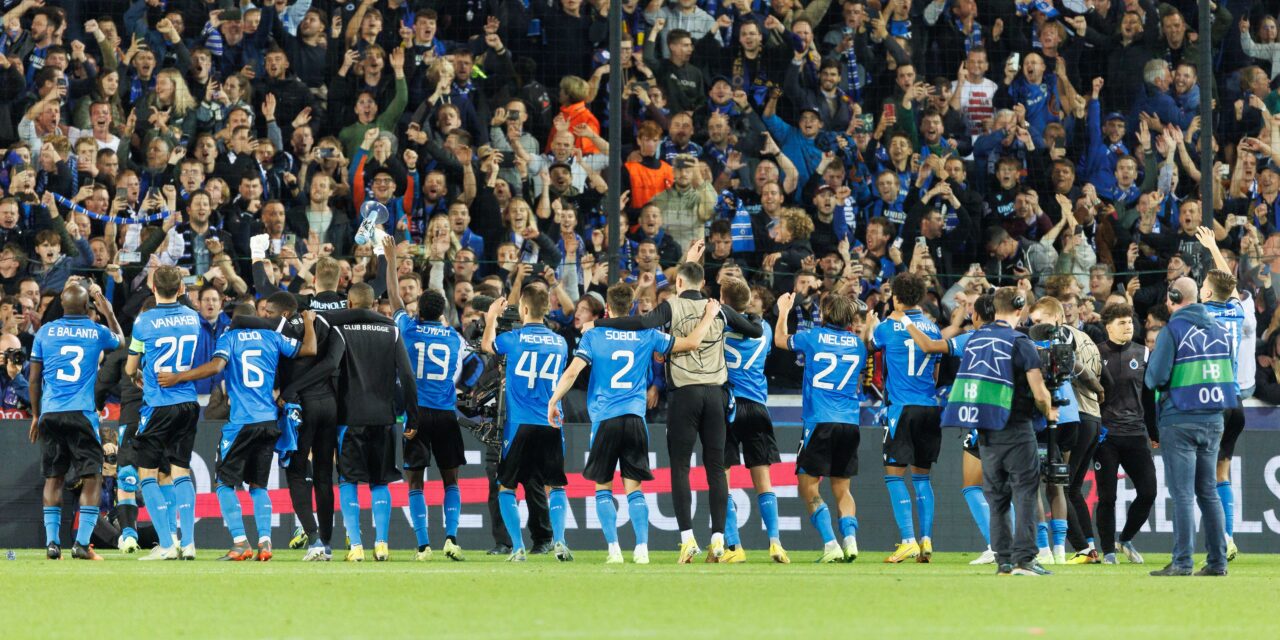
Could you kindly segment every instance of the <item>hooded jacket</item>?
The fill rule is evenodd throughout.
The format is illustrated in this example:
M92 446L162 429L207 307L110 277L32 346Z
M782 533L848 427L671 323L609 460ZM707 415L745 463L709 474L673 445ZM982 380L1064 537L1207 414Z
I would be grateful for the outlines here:
M1160 393L1157 412L1159 427L1163 429L1171 425L1191 423L1206 424L1222 424L1224 415L1222 409L1196 410L1189 411L1178 409L1174 404L1168 388L1171 380L1177 346L1171 333L1166 327L1158 336L1147 366L1145 377L1146 386ZM1217 329L1216 321L1203 304L1196 303L1176 311L1170 318L1170 323L1181 320L1191 323L1195 328Z

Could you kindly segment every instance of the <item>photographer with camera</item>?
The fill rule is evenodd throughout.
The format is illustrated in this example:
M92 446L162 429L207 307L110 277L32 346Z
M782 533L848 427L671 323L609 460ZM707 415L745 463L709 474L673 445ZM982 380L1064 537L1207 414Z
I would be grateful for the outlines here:
M1051 575L1036 560L1037 551L1035 540L1038 491L1041 475L1033 421L1036 409L1054 423L1059 416L1041 370L1041 360L1031 339L1012 328L1018 324L1027 301L1017 289L1005 286L994 293L995 319L974 332L968 340L950 397L942 415L942 426L979 430L985 493L991 512L991 545L996 554L999 575ZM1010 517L1011 506L1021 515L1015 529Z
M17 337L8 334L0 335L0 367L0 408L26 410L30 405L28 380L26 376L27 354L22 348L21 343Z
M1157 337L1145 376L1146 386L1160 393L1158 418L1166 483L1174 505L1173 530L1174 544L1172 562L1161 570L1151 572L1151 576L1188 576L1192 574L1196 529L1194 507L1197 502L1201 510L1208 563L1195 575L1206 576L1227 576L1226 543L1222 506L1215 487L1217 456L1224 428L1224 411L1238 405L1229 335L1198 300L1198 287L1193 279L1183 276L1171 282L1166 298L1171 314L1169 323Z

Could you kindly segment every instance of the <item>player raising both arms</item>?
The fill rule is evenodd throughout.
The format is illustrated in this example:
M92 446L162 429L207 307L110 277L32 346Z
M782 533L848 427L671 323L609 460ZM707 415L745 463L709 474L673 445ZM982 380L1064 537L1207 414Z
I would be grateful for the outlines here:
M825 552L816 562L853 562L857 556L856 532L858 527L855 502L850 492L851 479L858 471L859 422L861 397L860 382L867 355L865 344L852 330L856 309L851 298L829 293L821 302L823 325L788 336L786 322L780 321L774 329L774 346L804 354L804 382L802 396L803 434L801 448L796 463L800 497L806 504L811 521L822 537ZM830 488L837 502L842 542L837 542L832 526L830 514L820 495L820 482L823 477L829 478ZM794 294L786 293L777 299L779 318L787 318L794 304Z
M497 319L506 309L506 298L496 299L486 313L482 345L483 352L506 357L504 393L506 413L503 429L503 444L498 471L500 514L513 542L509 561L522 562L527 559L514 487L523 482L532 482L547 489L553 537L553 550L560 562L574 559L564 540L565 519L568 508L565 486L563 433L547 421L547 408L563 370L567 347L563 338L549 329L543 322L550 301L545 286L533 282L522 287L518 307L523 327L496 336Z
M277 408L273 395L279 358L309 357L317 354L313 311L304 311L304 336L302 344L275 331L256 329L230 329L218 338L212 358L205 365L183 372L163 372L158 375L159 383L164 387L214 376L227 370L224 380L230 404L229 421L222 427L216 466L217 496L224 521L232 537L232 547L219 561L243 561L255 557L246 537L241 505L235 492L242 483L248 485L254 509L254 522L257 533L257 561L269 561L272 556L271 536L272 504L266 488L274 455L274 446L280 434ZM242 303L235 307L234 316L251 316L256 313L253 305Z
M591 399L589 409L592 425L589 456L582 476L596 483L596 508L608 549L607 564L621 564L623 558L617 539L617 512L612 490L614 474L620 465L636 542L633 562L648 564L648 511L640 483L653 479L649 466L648 428L645 422L646 392L650 382L653 356L687 352L699 347L720 308L717 302L709 300L700 321L688 335L677 339L657 329L633 331L593 327L582 336L571 363L561 378L547 406L547 419L555 427L563 426L559 402L568 392L583 369L591 365L588 395ZM625 283L616 283L607 292L610 314L614 317L626 316L633 303L633 287Z
M732 329L725 332L725 359L734 402L734 410L728 418L725 447L725 468L727 476L734 464L744 464L750 472L762 520L769 538L769 554L775 563L789 564L789 556L780 543L777 499L772 489L769 466L781 461L768 408L768 384L764 370L773 339L772 331L767 324L762 322L763 335L752 339ZM740 546L736 506L731 494L727 506L725 533L726 551L721 562L732 563L745 562L745 552ZM721 302L745 317L751 298L751 290L744 280L733 278L721 284Z
M37 332L32 349L29 374L32 421L29 434L31 442L41 441L42 469L45 479L43 499L48 559L60 559L61 502L65 477L70 470L83 481L80 490L79 524L71 557L87 560L102 560L89 544L99 513L100 488L102 480L103 452L94 397L100 354L117 348L120 343L120 328L109 304L94 284L93 301L107 320L109 330L88 318L90 294L80 284L72 283L64 288L60 298L66 316L45 325Z
M418 544L416 560L429 560L432 554L427 525L427 507L423 491L427 465L434 454L444 487L444 511L446 536L444 551L446 557L457 562L464 559L457 538L461 501L457 470L465 463L465 450L456 413L457 382L466 360L473 355L466 342L457 331L442 322L447 301L439 291L430 288L417 299L417 319L405 310L399 291L395 240L388 236L383 240L387 261L388 294L396 325L400 329L417 384L417 402L420 422L416 436L403 442L403 465L409 489L409 505L412 523Z
M190 465L199 413L194 384L187 381L168 388L160 387L156 376L163 372L182 372L192 369L200 324L199 313L177 301L185 292L182 270L172 266L161 266L152 271L150 284L157 304L154 308L139 315L134 324L125 373L130 376L141 370L143 378L143 406L134 444L135 459L140 479L139 485L158 537L158 546L140 560L174 560L179 558L179 550L173 545L167 501L161 491L159 480L171 477L180 510L182 535L181 558L194 561L195 490L190 477Z
M939 356L922 352L904 326L914 324L932 339L941 338L937 325L922 312L920 305L927 290L925 279L915 273L903 273L894 277L892 284L893 309L904 311L902 321L887 321L873 327L867 348L872 351L883 350L885 354L886 380L885 384L888 402L887 423L883 449L885 480L895 520L900 530L900 542L894 553L884 560L888 563L899 563L914 557L919 562L929 562L932 554L931 538L934 513L934 496L929 473L941 447L940 412L936 395L935 367ZM910 465L920 518L920 543L916 540L911 501L903 476Z

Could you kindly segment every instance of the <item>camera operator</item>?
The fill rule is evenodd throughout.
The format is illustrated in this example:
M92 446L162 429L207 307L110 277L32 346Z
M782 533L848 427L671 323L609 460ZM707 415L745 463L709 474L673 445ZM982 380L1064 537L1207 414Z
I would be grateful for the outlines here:
M5 334L0 337L0 362L3 366L0 370L0 408L25 410L30 407L29 388L26 372L28 358L19 341L15 336Z
M972 334L966 345L950 398L943 412L943 427L978 428L982 454L984 490L991 511L991 543L997 557L998 573L1004 575L1051 575L1037 561L1036 534L1040 464L1033 421L1037 409L1052 422L1058 417L1042 373L1040 357L1029 337L1012 328L1019 323L1026 301L1017 289L1005 286L994 293L995 321L984 325ZM1020 514L1015 530L1010 518L1011 506Z
M1201 510L1208 562L1196 575L1223 576L1227 575L1225 533L1222 506L1215 487L1217 455L1224 428L1224 410L1236 407L1232 353L1227 333L1198 301L1198 287L1193 279L1183 276L1171 282L1166 298L1171 314L1169 323L1157 337L1145 376L1146 386L1161 393L1158 411L1165 479L1174 505L1173 529L1174 545L1171 563L1161 570L1150 572L1154 576L1187 576L1192 574L1196 531L1194 508L1197 502Z

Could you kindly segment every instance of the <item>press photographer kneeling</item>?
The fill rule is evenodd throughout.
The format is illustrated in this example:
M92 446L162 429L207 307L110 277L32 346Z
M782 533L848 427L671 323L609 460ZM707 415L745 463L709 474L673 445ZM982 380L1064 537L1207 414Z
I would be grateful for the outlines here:
M993 296L983 296L975 305L975 312L988 322L972 334L966 345L951 393L942 417L942 426L978 430L982 454L984 489L991 513L991 545L997 557L998 573L1002 575L1049 575L1036 561L1037 549L1035 537L1037 523L1038 495L1041 471L1033 419L1037 410L1054 423L1058 416L1041 371L1041 359L1031 339L1013 328L1019 324L1026 302L1021 293L1009 286L997 290ZM1015 505L1018 514L1016 532L1010 517L1010 508Z

